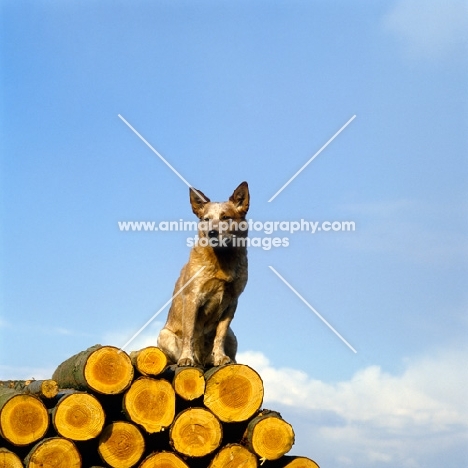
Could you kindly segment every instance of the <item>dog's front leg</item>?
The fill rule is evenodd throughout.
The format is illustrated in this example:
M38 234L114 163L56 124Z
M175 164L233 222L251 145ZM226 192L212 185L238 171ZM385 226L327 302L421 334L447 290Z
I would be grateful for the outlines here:
M198 304L194 301L183 297L183 312L182 316L183 318L182 327L183 333L181 354L177 364L180 366L195 366L194 355L194 335L198 310Z
M226 337L237 306L237 301L235 301L227 308L218 324L212 350L212 359L214 366L220 366L231 362L235 362L235 356L228 356L225 349Z

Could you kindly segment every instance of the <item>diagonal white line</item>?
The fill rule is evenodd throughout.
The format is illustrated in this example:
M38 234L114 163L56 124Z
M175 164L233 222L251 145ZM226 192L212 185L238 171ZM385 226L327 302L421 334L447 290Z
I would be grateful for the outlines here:
M307 306L310 309L339 337L354 353L358 352L344 339L342 335L333 328L315 309L300 295L298 291L289 284L272 266L269 266L270 269L289 287Z
M328 146L356 117L355 115L345 124L318 150L301 168L283 185L268 201L269 202L273 201L300 173Z
M204 196L200 194L197 190L193 188L189 182L165 159L138 131L121 115L119 113L118 116L137 136L157 155L176 175L192 190L206 203L207 201Z
M121 347L119 352L124 350L147 326L161 313L166 306L186 288L201 272L201 271L205 269L205 266L203 266L174 294L148 321Z

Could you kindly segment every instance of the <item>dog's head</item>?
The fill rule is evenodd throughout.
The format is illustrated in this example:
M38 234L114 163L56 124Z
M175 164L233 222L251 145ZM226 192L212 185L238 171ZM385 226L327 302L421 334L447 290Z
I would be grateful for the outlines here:
M250 198L247 182L242 182L234 191L228 201L224 202L213 202L200 191L190 187L190 200L193 212L200 219L199 228L199 238L205 238L213 248L231 247L235 246L234 238L245 238L247 235L247 223L245 217L249 208L249 202Z

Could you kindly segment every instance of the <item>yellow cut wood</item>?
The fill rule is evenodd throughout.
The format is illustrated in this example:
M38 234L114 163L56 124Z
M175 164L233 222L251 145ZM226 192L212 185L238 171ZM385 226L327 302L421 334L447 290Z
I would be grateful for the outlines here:
M75 445L72 441L59 437L48 438L43 439L36 444L25 459L25 468L82 468L81 456Z
M134 425L128 422L119 421L110 424L105 427L99 438L98 447L99 454L104 462L114 468L131 468L138 462L144 453L145 445L144 439L139 429Z
M238 364L231 364L221 367L214 367L205 373L206 385L204 399L204 404L208 408L223 422L238 422L245 421L254 415L259 409L262 403L264 391L263 383L258 373L246 365Z
M130 357L133 364L140 374L147 376L156 376L163 372L167 365L167 358L163 352L157 346L149 346L137 351L130 352Z
M222 437L222 426L218 419L209 411L203 408L189 408L179 413L171 427L170 432L170 442L175 451L181 454L191 457L201 457L210 454L219 447Z
M176 393L178 395L185 400L191 401L200 397L205 393L205 380L203 370L197 367L179 367L175 370L175 374L173 380L173 386Z
M44 380L33 380L25 387L24 392L28 394L32 394L44 398L50 399L55 397L58 393L59 389L58 385L56 381L51 379Z
M0 436L12 444L19 446L28 445L44 437L49 425L49 419L47 411L42 401L35 396L24 394L12 389L6 388L0 388Z
M106 416L102 406L95 396L85 393L77 392L66 395L59 400L51 415L52 422L58 434L66 438L78 441L83 441L95 438L101 433L104 425Z
M23 468L23 465L21 460L16 454L5 448L0 448L0 468Z
M265 410L249 422L247 429L244 435L244 441L249 450L258 455L262 461L267 460L275 460L288 453L294 443L294 432L292 426L281 418L281 415L277 412Z
M96 345L71 357L58 366L53 375L53 379L56 380L60 388L72 388L80 390L91 390L98 393L105 394L119 394L126 390L130 385L133 379L134 369L129 356L124 352L113 346L106 346Z
M258 466L257 457L243 446L239 444L230 444L219 450L219 451L211 462L208 468L255 468Z
M190 468L179 456L174 453L170 452L158 452L150 455L140 464L138 468Z
M142 426L149 433L154 433L159 432L170 426L174 419L175 415L175 393L171 384L165 380L146 377L141 377L133 382L129 390L125 393L123 401L123 409L126 416L135 423Z

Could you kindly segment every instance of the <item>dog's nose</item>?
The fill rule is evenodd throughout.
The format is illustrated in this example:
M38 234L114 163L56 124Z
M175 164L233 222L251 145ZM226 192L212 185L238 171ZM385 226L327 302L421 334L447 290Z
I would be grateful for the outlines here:
M208 233L209 238L213 238L218 237L219 234L218 231L214 230L210 230Z

